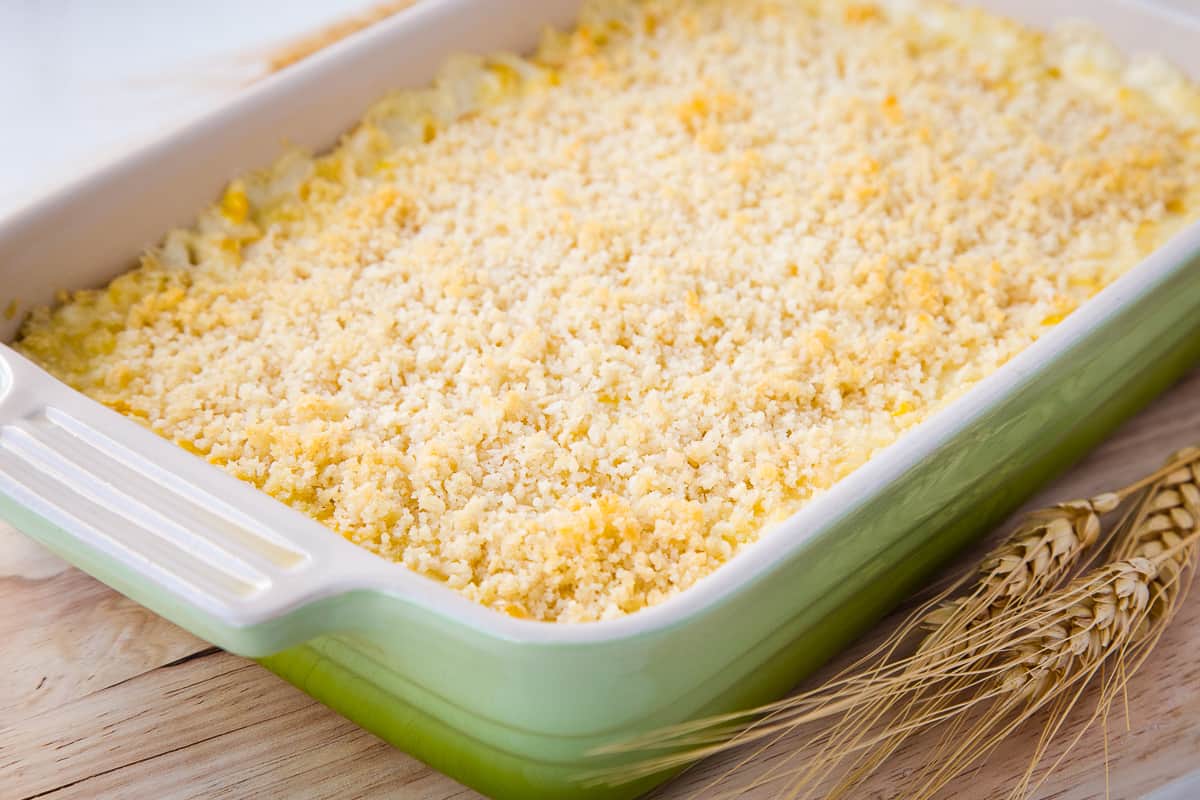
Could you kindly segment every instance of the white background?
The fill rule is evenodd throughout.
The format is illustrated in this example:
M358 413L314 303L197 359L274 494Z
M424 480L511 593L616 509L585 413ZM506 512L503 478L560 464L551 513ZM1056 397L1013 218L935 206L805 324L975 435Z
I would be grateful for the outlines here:
M277 48L372 6L375 0L125 0L0 0L0 215L159 132L197 116L265 73L268 58Z

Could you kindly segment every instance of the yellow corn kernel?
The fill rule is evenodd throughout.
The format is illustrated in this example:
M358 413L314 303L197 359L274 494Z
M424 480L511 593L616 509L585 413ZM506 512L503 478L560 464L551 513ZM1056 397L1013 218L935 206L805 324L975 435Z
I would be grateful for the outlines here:
M229 185L221 199L220 208L221 214L236 226L242 224L247 220L249 212L249 202L243 184L238 180Z
M326 157L317 159L315 162L314 174L318 177L335 182L341 181L342 159L336 156L328 156Z
M488 63L487 68L498 80L500 90L505 93L509 93L516 90L520 84L520 76L516 69L509 65L501 62Z
M193 455L202 456L207 455L207 451L203 450L190 440L182 439L177 439L176 444Z
M882 104L883 112L888 121L894 123L903 122L904 116L897 99L895 95L889 94L884 100Z
M438 130L436 121L431 116L426 116L422 121L422 142L427 143L432 142L437 136Z
M844 17L845 22L849 24L861 24L877 20L883 16L878 6L870 4L850 4L845 8Z

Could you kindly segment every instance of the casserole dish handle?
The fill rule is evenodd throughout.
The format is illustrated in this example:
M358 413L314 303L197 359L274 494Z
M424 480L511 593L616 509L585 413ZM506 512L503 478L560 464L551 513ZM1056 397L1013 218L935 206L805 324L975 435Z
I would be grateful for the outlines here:
M7 347L0 345L0 510L23 530L69 561L146 606L225 649L251 656L266 656L322 631L301 631L286 618L308 602L340 594L347 586L346 561L371 554L332 550L340 544L359 550L322 526L117 413L77 393Z

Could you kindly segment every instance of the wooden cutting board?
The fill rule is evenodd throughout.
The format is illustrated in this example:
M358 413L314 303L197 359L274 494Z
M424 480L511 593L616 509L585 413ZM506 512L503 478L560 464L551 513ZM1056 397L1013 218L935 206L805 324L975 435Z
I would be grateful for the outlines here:
M437 800L478 796L334 714L250 661L219 651L61 562L19 534L0 526L0 795L0 800L87 798L403 798ZM1200 591L1194 592L1149 663L1129 684L1129 716L1110 720L1107 736L1099 727L1089 730L1036 797L1077 800L1105 797L1106 779L1111 798L1135 798L1200 766ZM1200 442L1200 373L1199 369L1031 503L1041 505L1121 485L1155 467L1178 446ZM1034 733L1026 730L952 788L956 800L983 800L1002 796L1008 780L1024 769ZM918 740L895 757L861 794L864 799L899 797L905 775L926 758L931 742ZM729 763L728 759L701 765L655 793L658 800L691 796ZM1072 739L1088 714L1077 713L1059 741ZM887 632L894 619L879 625L859 649ZM768 790L753 790L742 796L759 800L775 796Z

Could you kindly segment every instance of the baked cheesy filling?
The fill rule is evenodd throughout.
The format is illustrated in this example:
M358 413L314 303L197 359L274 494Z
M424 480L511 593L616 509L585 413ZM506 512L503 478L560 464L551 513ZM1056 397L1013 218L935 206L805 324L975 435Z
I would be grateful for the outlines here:
M505 613L542 620L588 621L630 613L685 589L1031 343L1197 215L1199 92L1159 60L1128 62L1078 28L1046 36L986 14L923 0L878 4L799 0L649 0L587 3L575 32L547 34L534 56L457 57L430 89L385 97L329 155L288 154L272 169L237 180L191 228L174 231L106 289L73 293L28 318L17 347L61 379L365 547Z

